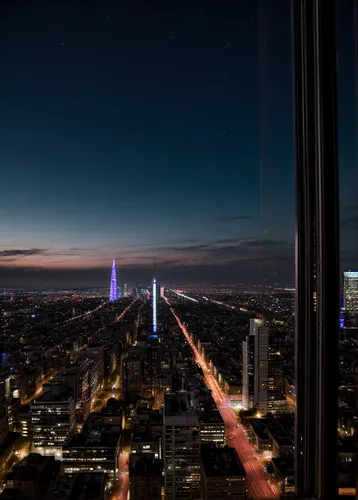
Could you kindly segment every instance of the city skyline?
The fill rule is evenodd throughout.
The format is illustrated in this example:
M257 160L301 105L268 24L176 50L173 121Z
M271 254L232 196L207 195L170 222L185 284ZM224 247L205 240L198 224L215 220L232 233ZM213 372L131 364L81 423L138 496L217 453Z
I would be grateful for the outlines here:
M219 13L197 2L185 2L179 16L162 1L155 10L144 4L116 6L106 1L83 11L78 0L67 8L35 2L19 10L8 4L0 22L9 46L2 66L8 78L0 82L2 102L0 162L4 181L0 189L0 281L4 287L41 286L107 286L109 258L116 253L124 282L151 281L153 256L157 260L159 280L166 282L255 283L293 283L294 225L291 28L289 7L269 6L257 1L225 3ZM352 14L349 4L339 11L340 39L340 135L342 267L358 267L357 214L354 186L356 173L351 171L356 162L354 117L351 112L354 97L353 32ZM267 63L258 65L262 56Z
M98 0L87 2L4 2L0 26L5 41L0 86L0 289L0 443L1 449L0 498L81 499L216 500L219 496L246 500L358 498L358 230L358 1L326 0L280 2L263 0L158 2Z

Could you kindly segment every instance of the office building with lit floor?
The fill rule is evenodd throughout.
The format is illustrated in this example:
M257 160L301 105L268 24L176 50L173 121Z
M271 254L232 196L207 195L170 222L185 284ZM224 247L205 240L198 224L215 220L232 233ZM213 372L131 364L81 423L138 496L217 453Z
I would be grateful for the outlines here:
M31 402L31 424L33 432L33 440L35 449L43 455L55 455L60 456L62 446L74 431L76 423L75 412L75 402L72 391L68 390L67 387L60 384L54 383L46 387L44 394Z
M254 389L254 361L255 343L255 339L254 335L248 335L242 343L242 403L245 410L249 409L253 405Z
M346 270L343 274L343 290L344 310L348 313L358 313L358 271Z
M264 326L263 320L260 324L256 324L254 329L255 341L254 366L254 406L256 406L258 410L267 410L268 406L268 389L269 355L269 328ZM254 321L258 322L261 320L256 320Z
M62 449L63 463L65 473L71 473L84 472L88 473L95 472L103 472L113 479L117 467L120 450L121 440L121 426L104 424L104 417L99 414L91 414L88 420L85 424L81 432L72 436Z
M200 440L201 444L206 444L211 443L217 446L224 446L226 442L226 438L225 425L219 411L206 411L202 412L198 412L198 416L200 432Z

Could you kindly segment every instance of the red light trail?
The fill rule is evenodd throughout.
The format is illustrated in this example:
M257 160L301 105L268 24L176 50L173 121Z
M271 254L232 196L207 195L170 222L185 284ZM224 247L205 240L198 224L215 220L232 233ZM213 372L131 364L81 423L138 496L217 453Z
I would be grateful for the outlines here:
M123 449L119 457L118 463L119 471L119 479L118 486L112 498L114 500L127 500L129 491L129 452L127 449Z

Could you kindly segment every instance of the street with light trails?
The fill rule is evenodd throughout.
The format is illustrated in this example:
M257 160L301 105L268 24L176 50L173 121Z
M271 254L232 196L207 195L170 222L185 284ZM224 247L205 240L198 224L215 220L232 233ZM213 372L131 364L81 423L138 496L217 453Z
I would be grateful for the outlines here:
M122 313L118 315L115 320L115 323L118 323L126 313L132 306L137 300L139 298L136 298L121 312Z
M238 425L236 416L231 407L230 400L222 392L217 382L200 353L194 344L187 329L175 312L173 308L170 309L194 354L194 358L203 371L205 384L211 389L213 397L223 419L226 427L228 445L235 448L245 469L247 475L249 492L253 498L260 499L274 499L279 498L278 492L270 483L268 478L263 469L261 462L257 453L251 444L246 439L242 426ZM169 304L168 298L166 301Z

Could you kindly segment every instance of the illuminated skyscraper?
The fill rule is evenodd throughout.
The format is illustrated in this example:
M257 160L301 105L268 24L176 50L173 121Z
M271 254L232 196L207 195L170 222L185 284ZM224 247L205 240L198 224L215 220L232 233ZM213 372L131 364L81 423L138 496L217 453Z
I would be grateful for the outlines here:
M353 271L349 270L344 272L344 307L345 311L350 312L358 312L358 271Z
M113 258L112 265L111 277L110 286L110 295L109 299L112 303L112 301L116 301L118 299L117 280L116 269L115 258Z
M253 323L250 319L250 329L252 333L253 331L255 336L254 371L254 405L260 410L267 410L268 406L268 373L269 351L269 329L264 326L264 320L255 319Z
M152 332L155 336L157 333L157 286L156 279L154 276L152 284L152 308L153 316L152 321L153 323Z
M243 405L244 409L248 409L252 405L254 392L254 378L255 356L255 335L259 327L263 326L263 322L258 319L250 318L250 327L249 334L242 343L243 365L242 371L243 383Z

